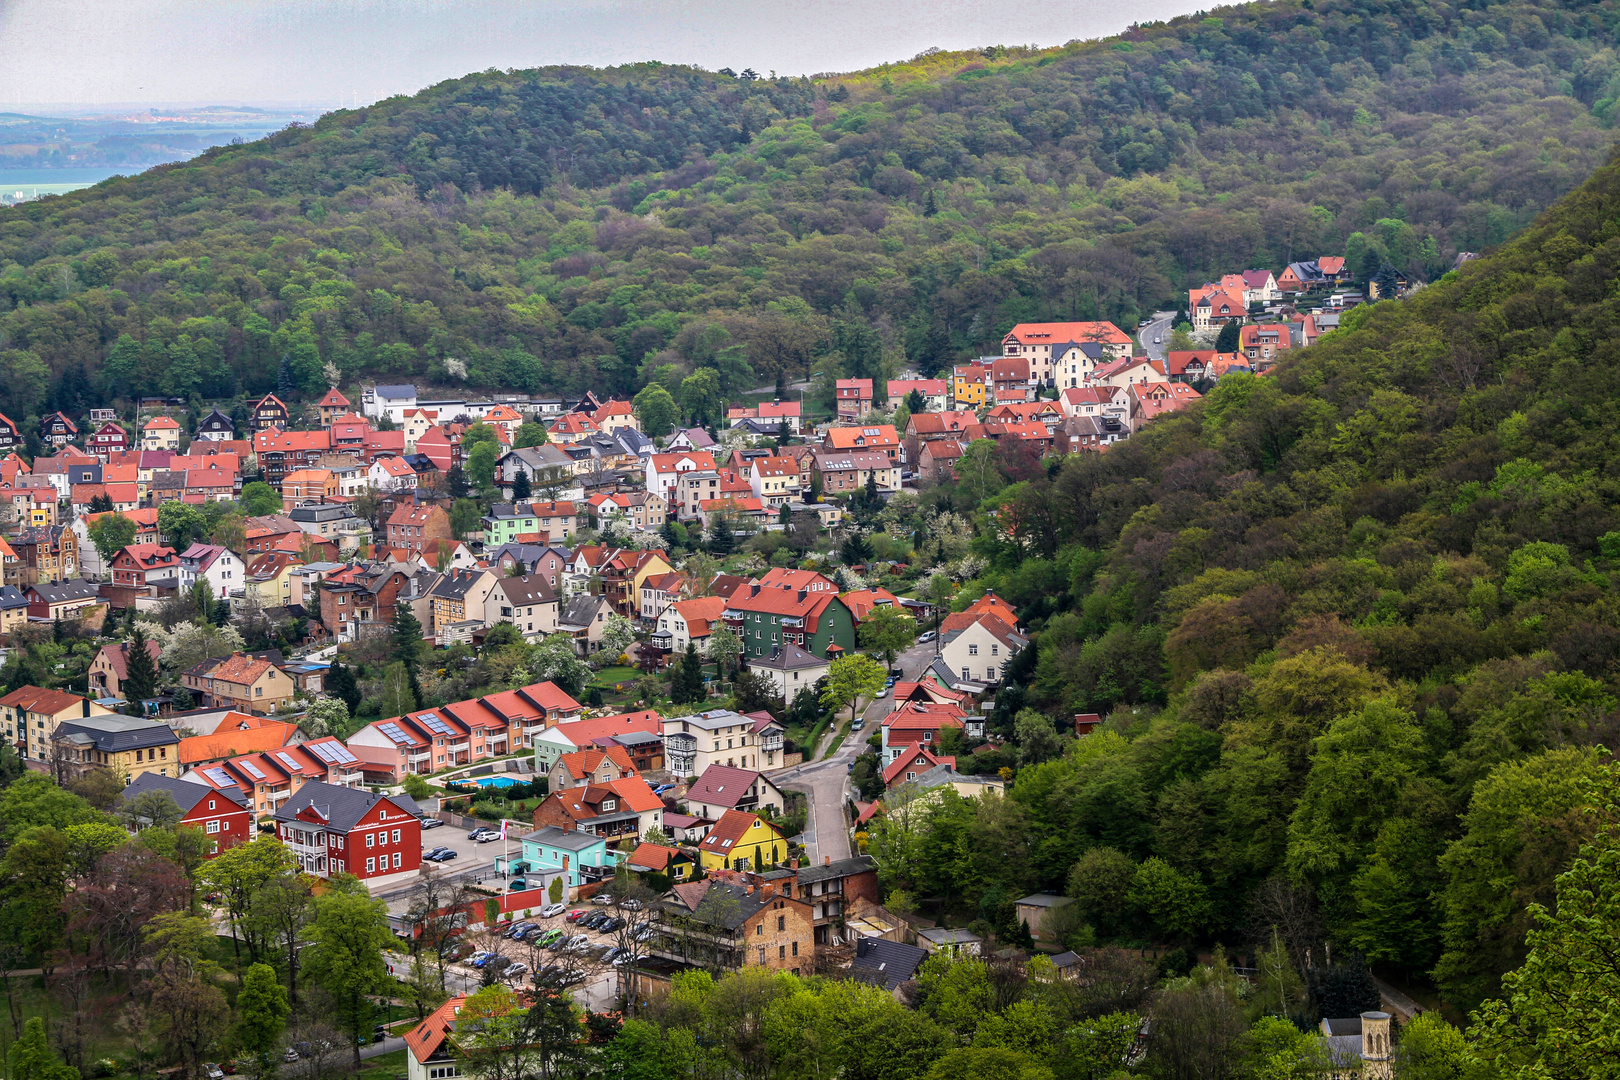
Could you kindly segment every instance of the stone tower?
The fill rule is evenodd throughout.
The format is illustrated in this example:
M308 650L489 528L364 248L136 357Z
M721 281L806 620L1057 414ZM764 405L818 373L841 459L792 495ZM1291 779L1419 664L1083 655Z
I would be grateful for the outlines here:
M1360 1014L1362 1046L1363 1074L1369 1080L1389 1080L1393 1076L1391 1057L1391 1015L1384 1012L1364 1012Z

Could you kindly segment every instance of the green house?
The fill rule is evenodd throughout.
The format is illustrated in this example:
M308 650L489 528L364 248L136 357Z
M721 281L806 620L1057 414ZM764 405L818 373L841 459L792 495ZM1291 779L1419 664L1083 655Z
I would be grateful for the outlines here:
M746 658L768 657L784 643L791 643L820 658L827 659L853 650L856 644L854 619L850 610L833 590L773 585L768 575L764 581L739 588L728 601L724 616L726 623L742 640Z

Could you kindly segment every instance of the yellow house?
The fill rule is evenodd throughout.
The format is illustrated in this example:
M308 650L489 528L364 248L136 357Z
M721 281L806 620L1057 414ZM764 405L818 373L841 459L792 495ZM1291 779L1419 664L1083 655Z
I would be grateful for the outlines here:
M9 743L22 745L26 758L38 761L47 760L59 724L71 720L86 720L101 716L113 715L110 710L86 698L66 692L27 685L0 698L0 729ZM178 746L178 736L171 741L165 741L165 745ZM142 720L138 723L144 728L150 726L150 722ZM170 764L178 763L170 752ZM164 725L157 725L169 731L170 736L174 733Z
M207 660L182 674L182 685L202 699L202 708L225 707L252 714L269 715L294 698L296 690L293 680L268 660L235 653L228 658Z
M972 406L976 408L986 405L986 381L990 370L975 363L953 368L953 398L957 406Z
M244 584L244 594L255 599L262 607L284 607L293 603L293 579L295 570L301 569L303 565L296 556L287 552L273 551L260 554L249 563Z
M757 870L782 864L787 858L787 842L780 830L756 815L732 809L726 811L698 847L700 864L706 872L718 869L738 869Z

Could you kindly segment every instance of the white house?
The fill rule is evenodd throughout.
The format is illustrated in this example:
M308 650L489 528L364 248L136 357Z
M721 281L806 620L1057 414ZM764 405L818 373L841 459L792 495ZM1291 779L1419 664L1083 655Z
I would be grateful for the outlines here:
M790 705L801 688L812 687L831 670L829 662L791 643L786 643L767 656L749 659L746 666L752 673L769 681L777 693Z
M971 614L965 612L949 616L942 625L939 653L943 665L955 676L960 675L960 683L994 684L1000 680L1008 662L1027 645L1028 639L992 613Z
M361 414L370 419L380 419L387 415L397 424L403 421L405 411L417 408L417 392L414 385L380 385L363 390Z
M179 587L182 592L193 587L198 580L207 580L216 599L226 599L245 588L245 566L241 558L223 546L195 543L179 555Z
M409 490L415 488L418 482L417 475L414 469L400 458L391 455L376 458L369 467L366 474L369 485L381 492L395 492Z

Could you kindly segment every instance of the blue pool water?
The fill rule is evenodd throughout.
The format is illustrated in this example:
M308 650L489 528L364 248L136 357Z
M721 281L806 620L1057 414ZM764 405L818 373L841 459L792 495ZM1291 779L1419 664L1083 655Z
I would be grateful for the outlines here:
M500 776L494 777L477 778L475 781L479 786L488 787L508 787L525 782L509 777Z

